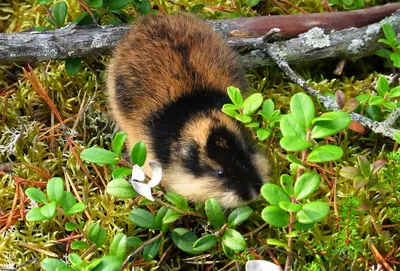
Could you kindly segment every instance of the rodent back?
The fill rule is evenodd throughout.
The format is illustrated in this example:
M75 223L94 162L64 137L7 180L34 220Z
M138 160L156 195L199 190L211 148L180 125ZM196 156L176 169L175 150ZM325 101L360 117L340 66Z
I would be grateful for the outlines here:
M180 96L197 88L212 88L225 93L228 86L233 85L242 88L246 88L246 82L243 71L238 63L235 55L222 39L209 25L193 16L185 14L181 14L174 16L150 15L142 18L135 24L130 32L118 45L110 65L110 72L113 82L108 84L115 87L114 97L119 104L119 108L125 113L138 114L146 114L158 109L171 101L175 100Z

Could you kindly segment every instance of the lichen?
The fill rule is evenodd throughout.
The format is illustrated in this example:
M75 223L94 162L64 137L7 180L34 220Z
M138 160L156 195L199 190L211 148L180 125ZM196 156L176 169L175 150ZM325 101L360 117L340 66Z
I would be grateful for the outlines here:
M314 48L323 48L329 46L331 44L329 36L325 34L323 29L318 27L314 27L307 32L300 35L301 39L302 37L305 44Z
M360 47L361 49L364 44L364 42L360 39L356 39L352 40L348 47L349 48L347 48L350 53L351 54L355 54L359 53Z

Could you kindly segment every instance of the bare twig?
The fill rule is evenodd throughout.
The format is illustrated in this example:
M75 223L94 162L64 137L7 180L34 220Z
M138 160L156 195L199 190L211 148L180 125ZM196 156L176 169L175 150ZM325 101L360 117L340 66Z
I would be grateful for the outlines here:
M321 92L316 90L311 87L292 70L287 61L280 56L272 45L271 46L267 45L267 49L266 51L269 56L279 67L293 82L299 85L307 92L311 95L319 99L320 103L329 111L340 111L341 109L337 104L334 99L328 96L324 96ZM349 114L352 120L358 122L372 130L374 132L382 135L389 138L394 139L394 135L393 135L396 130L391 127L400 115L400 109L394 110L385 121L381 122L374 121L366 117L354 112ZM397 13L400 15L400 12Z

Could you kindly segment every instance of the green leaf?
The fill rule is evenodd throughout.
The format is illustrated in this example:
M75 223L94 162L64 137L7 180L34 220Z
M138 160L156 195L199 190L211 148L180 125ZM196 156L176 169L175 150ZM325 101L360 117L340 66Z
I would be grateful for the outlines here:
M127 246L135 248L138 248L141 244L142 246L143 242L140 238L131 236L127 238Z
M377 83L377 90L379 94L379 96L383 98L384 97L387 92L388 94L389 88L389 84L386 77L382 75L380 75L380 76Z
M38 3L42 5L44 5L48 4L52 2L52 0L38 0Z
M282 174L280 178L280 182L281 186L286 194L290 195L289 196L293 194L294 190L293 185L293 180L292 176L291 176L287 174Z
M25 193L31 200L44 204L48 202L45 194L40 190L36 188L29 188L25 190Z
M69 221L67 221L65 225L65 229L68 231L72 231L78 228L78 225Z
M71 215L76 213L83 212L85 208L85 204L81 202L74 204L66 213L68 214L66 215Z
M263 209L263 210L261 215L263 220L265 221L272 226L277 227L287 227L289 224L289 220L290 218L288 213L277 206L268 206Z
M85 242L80 240L76 240L71 243L71 248L74 250L86 249L90 248L90 245L89 244Z
M66 59L65 62L65 68L67 73L71 76L75 75L80 71L81 67L81 59L79 58L75 58L73 59Z
M54 201L51 202L46 204L41 207L40 206L40 211L44 217L45 216L47 218L53 218L56 214L56 202Z
M109 251L109 255L114 256L116 256L122 259L124 259L127 249L127 237L125 234L119 233L117 234L116 234L112 241L110 245Z
M314 126L311 133L312 138L323 138L327 136L331 136L336 134L341 131L347 128L351 121L351 119L347 113L338 111L336 112L332 112L326 113L319 117L313 120Z
M372 165L369 163L368 159L364 156L361 155L357 157L358 162L359 166L361 172L364 177L369 177L371 173L372 169Z
M56 203L60 203L62 198L64 194L64 183L62 179L58 177L54 177L56 178L51 178L47 183L46 188L47 194L50 201L55 201Z
M285 116L284 114L280 122L280 126L283 136L292 136L305 140L306 138L306 130L299 125L296 121L292 114L286 114Z
M162 232L166 232L169 228L169 226L170 224L163 223L163 220L169 209L167 207L163 206L158 210L158 211L155 218L155 222L156 228L162 231Z
M364 104L366 102L370 99L370 96L366 94L361 94L363 95L359 95L354 98L360 102L360 104Z
M121 158L122 150L124 143L127 137L127 133L125 132L118 132L114 137L112 143L112 148L115 153Z
M147 150L145 144L141 141L140 141L136 143L132 149L131 154L131 161L134 165L143 166L145 162L147 155Z
M103 5L103 0L84 0L88 3L89 7L96 8L101 8Z
M289 196L282 188L275 184L266 184L262 186L261 191L262 196L272 205L278 205L280 201L286 201L290 202L290 198Z
M108 184L105 191L111 195L122 198L133 198L137 196L138 194L133 188L131 184L127 181L124 179L115 179L108 183Z
M229 86L227 89L228 95L233 103L238 107L241 107L243 103L243 99L241 93L239 89L233 86Z
M382 24L381 26L386 38L389 42L394 41L396 41L396 33L393 28L390 24ZM391 45L394 45L392 42Z
M397 131L393 133L394 139L395 137L396 142L400 143L400 132Z
M274 102L270 99L266 100L265 100L262 107L262 110L259 111L259 113L264 119L264 121L269 121L271 118L275 108Z
M189 208L188 204L187 199L177 193L173 192L169 192L163 196L172 204L178 208L182 210L188 210Z
M303 224L309 224L314 223L321 220L329 214L329 207L326 203L322 202L312 202L304 204L302 210L300 211L296 214L299 222Z
M199 254L198 252L193 249L193 247L194 243L198 240L197 236L192 232L184 228L177 228L172 231L172 239L175 245L181 250L190 254Z
M389 109L393 111L397 109L397 105L396 103L391 101L391 100L386 99L386 100L383 101L382 105Z
M236 110L238 109L235 105L231 104L227 104L223 105L223 107L221 111L227 115L233 118L236 118L236 115L238 115L238 112Z
M138 9L141 15L144 15L149 13L151 9L151 4L149 0L141 0L141 2L139 6L138 5Z
M259 4L260 0L247 0L247 4L249 7L253 7Z
M183 216L183 215L177 212L170 209L169 208L165 215L162 221L163 224L169 224L175 221L181 217Z
M269 238L266 240L268 245L272 245L285 248L287 250L289 249L288 245L276 239Z
M250 217L253 212L253 211L250 207L246 206L241 206L232 211L228 218L228 226L230 227L234 227L239 225L245 221Z
M89 240L95 243L97 248L101 247L105 242L107 234L106 230L103 228L97 223L94 223L89 227L88 232L88 236Z
M122 168L117 168L112 171L112 175L113 179L118 179L123 178L132 174L132 170L131 168L121 167Z
M138 208L139 209L135 209L130 212L129 217L136 225L142 228L152 229L156 229L157 228L155 222L155 217L153 214L146 210Z
M81 159L86 161L91 162L98 164L107 164L114 165L119 163L119 159L118 154L115 153L101 148L95 147L91 147L93 148L86 149L81 153L80 157Z
M107 8L110 10L119 10L128 5L129 4L133 3L133 0L111 0Z
M254 128L258 128L260 126L260 123L258 122L253 122L246 124L245 127ZM260 129L256 130L258 131Z
M244 251L246 248L246 243L244 238L239 232L235 230L230 228L226 228L222 237L222 241L226 246L235 251Z
M384 98L379 96L374 96L370 98L369 101L369 105L375 105L379 106L384 102Z
M261 129L257 129L257 136L260 141L263 141L269 137L271 133L270 130L263 128L259 128Z
M234 258L235 254L235 251L226 246L225 243L222 242L222 248L225 254L230 258Z
M213 228L217 230L221 228L226 222L225 217L222 211L222 209L220 205L215 199L211 198L205 202L205 210L207 217L211 224Z
M293 136L283 136L280 141L280 145L287 151L297 152L300 151L310 148L312 145L311 143L303 139Z
M62 266L66 266L66 264L62 261L60 259L52 258L45 258L40 264L41 268L42 268L46 271L53 271L57 269L57 267Z
M236 119L241 122L244 123L248 123L252 121L252 118L248 116L239 114L237 114L235 115L235 119Z
M197 240L193 245L193 250L197 252L202 252L207 251L213 248L217 244L218 240L218 239L215 235L211 234L207 234L209 235L206 235Z
M64 212L68 212L77 202L75 198L72 193L68 191L64 191L63 196L61 202L61 208L62 208Z
M68 259L70 262L72 266L77 267L83 263L84 263L83 261L78 254L74 253L72 253L68 255Z
M312 194L318 187L320 183L320 176L317 174L312 172L309 172L302 174L295 184L294 189L294 193L296 200L301 200L306 198Z
M313 228L315 224L316 223L304 224L301 223L297 221L294 224L294 228L297 230L309 230Z
M400 97L400 86L398 86L390 90L389 95L390 98L395 98Z
M295 119L299 126L303 128L303 129L307 129L311 127L312 123L313 118L314 120L315 114L315 109L314 104L312 100L307 94L303 93L296 93L291 99L290 104L290 108L292 115Z
M396 53L392 53L390 54L390 58L393 62L393 64L396 68L400 68L400 51L398 48Z
M63 26L65 23L65 21L67 13L67 5L65 1L61 1L54 4L52 10L52 14L56 21L58 25L59 26Z
M113 256L106 256L101 258L101 262L99 263L94 262L94 268L90 271L119 271L122 265L123 261L119 257Z
M257 109L262 105L263 99L262 94L258 93L254 93L245 99L242 105L244 115L249 116L256 112Z
M26 220L29 221L40 221L45 220L48 218L42 214L41 210L42 209L38 207L30 210L29 211L26 216Z
M343 155L343 151L340 147L332 145L324 145L316 148L312 150L310 154L308 155L307 160L309 162L325 162L334 161L340 159Z
M287 212L298 212L302 209L302 205L300 204L293 203L285 201L281 201L279 204L279 207Z
M145 247L143 251L143 256L146 262L147 261L151 261L157 254L161 246L163 240L159 239L158 240Z

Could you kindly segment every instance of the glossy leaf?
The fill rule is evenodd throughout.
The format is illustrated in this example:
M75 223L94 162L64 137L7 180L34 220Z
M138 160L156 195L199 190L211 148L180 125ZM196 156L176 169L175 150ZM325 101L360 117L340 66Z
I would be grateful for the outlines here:
M124 179L115 179L108 183L108 184L106 188L107 193L114 196L122 198L133 198L137 196L138 194L133 188L131 183L130 183Z
M25 193L31 200L44 204L48 202L45 194L40 190L39 189L30 187L31 188L26 189L25 192Z
M320 183L320 176L317 174L312 172L308 172L301 175L296 182L294 188L294 193L296 200L301 200L306 198L312 194L318 187Z
M98 164L108 164L112 165L120 163L119 162L119 158L117 154L113 152L101 148L95 147L91 147L93 148L86 149L81 153L80 157L81 159L86 161L91 162Z
M250 123L252 120L252 118L248 116L239 114L237 114L236 116L235 114L235 119L243 123Z
M288 194L279 186L275 184L266 184L262 186L261 191L262 196L272 205L278 205L280 201L286 201L290 202L290 198Z
M263 209L263 210L261 215L262 219L272 226L277 227L287 227L289 224L289 218L290 218L288 213L277 206L268 206Z
M119 257L113 256L106 256L101 258L101 262L99 263L95 263L95 267L90 271L106 271L104 270L111 271L119 271L122 265L123 261Z
M81 202L74 204L67 212L66 211L67 215L72 215L76 213L83 212L85 208L85 204Z
M369 177L371 173L372 169L372 165L369 163L368 159L364 156L361 155L357 157L358 162L359 166L361 172L364 177Z
M81 59L79 58L75 58L73 59L66 59L65 62L65 68L67 73L71 76L75 75L80 71L81 67Z
M177 193L173 192L168 192L168 193L163 196L169 201L169 202L175 206L180 209L186 210L189 209L187 199Z
M300 151L310 148L312 145L311 143L307 141L294 136L283 136L280 141L280 145L287 151L297 152Z
M68 231L72 231L78 228L78 225L69 221L67 221L65 225L65 229Z
M298 212L302 209L302 205L285 201L281 201L279 204L279 207L282 209L287 212Z
M292 176L291 176L287 174L282 174L280 178L280 182L281 186L285 193L289 195L289 196L293 194L294 190L293 184L293 180Z
M321 220L326 217L329 213L329 207L326 203L322 202L312 202L304 204L302 210L297 213L297 217L299 222L303 224L309 224L314 223Z
M324 145L316 148L312 150L310 154L308 155L307 160L309 162L325 162L334 161L340 159L343 155L343 151L340 147L332 145Z
M131 154L131 161L134 165L143 166L145 162L147 155L147 150L145 144L141 141L140 141L136 143L132 149Z
M65 190L61 201L61 208L62 208L64 212L68 212L72 207L73 206L77 203L77 201L71 192Z
M183 215L170 209L168 209L168 210L163 218L162 223L165 224L169 224L175 221L181 217L183 216Z
M215 235L211 234L208 234L197 240L193 245L193 250L197 252L202 252L207 251L211 249L217 245L218 239Z
M42 214L41 210L42 209L38 207L30 210L29 211L26 216L26 220L29 221L40 221L45 220L48 218Z
M226 246L235 251L244 251L246 248L246 243L244 238L239 232L235 230L230 228L226 228L222 237L222 241Z
M350 124L351 120L348 114L344 112L337 111L333 112L326 113L319 117L313 120L314 126L311 133L312 138L323 138L327 136L332 136L347 128Z
M257 136L259 140L259 141L263 141L269 137L271 133L271 131L267 129L263 128L258 128L256 134L257 132Z
M169 209L167 207L163 206L158 210L158 211L155 218L155 222L156 228L162 231L162 232L166 232L169 228L169 226L170 224L162 222Z
M74 253L72 253L68 255L68 259L70 262L72 266L78 266L83 263L83 261L78 254Z
M157 228L155 222L155 217L153 214L146 210L138 208L131 211L129 215L130 219L138 226L142 228L153 229Z
M398 86L390 90L389 95L390 98L395 98L400 97L400 86Z
M65 263L59 259L53 258L45 258L40 264L41 268L46 271L53 271L57 269L57 267L65 265Z
M116 256L122 259L124 259L127 249L127 237L125 234L119 233L117 234L116 234L112 241L110 245L109 251L109 255L114 256Z
M95 223L91 225L88 230L88 236L89 240L95 243L97 248L101 247L105 242L107 234L106 230L99 225L98 223Z
M240 90L238 88L231 86L227 88L228 95L233 103L237 106L240 107L242 106L243 100Z
M377 91L379 94L379 96L383 98L385 95L389 90L389 85L388 81L386 77L382 75L380 75L379 79L378 77L377 87Z
M71 243L71 248L74 250L86 249L90 248L90 245L87 243L83 241L79 240L76 240Z
M141 244L142 246L143 242L140 238L132 236L127 238L127 246L135 248L138 248Z
M374 96L370 98L369 101L369 105L375 105L379 106L382 105L383 101L384 103L384 98L379 96Z
M315 115L315 109L314 104L311 98L307 94L303 93L297 93L291 98L290 103L290 107L291 113L294 118L301 128L306 129L310 128L312 124L312 120L314 119Z
M217 230L221 228L226 222L225 217L222 211L222 209L220 205L215 199L211 198L212 199L208 199L205 203L205 210L207 217L211 224L213 228Z
M121 167L122 168L117 168L112 171L112 175L113 179L117 179L126 177L131 175L132 174L132 170L131 168Z
M394 139L395 137L396 142L400 143L400 132L396 131L393 133Z
M44 217L45 216L47 218L53 218L56 214L56 203L57 202L53 201L40 207L40 211Z
M261 106L263 102L263 98L261 93L254 93L245 99L242 105L243 113L244 115L249 116L256 112L257 109Z
M112 143L112 148L115 153L121 158L122 150L124 143L127 137L127 133L125 132L118 132L114 137Z
M157 255L162 243L162 241L163 240L159 239L158 240L145 247L143 251L143 256L145 261L151 261Z
M192 232L188 230L185 228L175 228L172 232L171 236L174 243L181 250L190 254L198 254L198 252L193 249L193 247L194 243L198 240L197 236Z
M245 221L250 217L253 212L253 210L248 206L241 206L232 211L228 218L228 226L230 227L234 227L239 225Z
M62 198L64 194L64 183L62 179L58 177L54 177L56 178L52 178L47 182L46 189L47 194L50 201L55 201L56 203L60 203Z
M110 0L107 8L111 10L119 10L131 3L134 1L132 0Z
M67 5L65 1L61 1L54 4L52 10L52 14L58 25L59 26L63 26L65 23L65 21L67 13Z
M285 116L284 114L280 122L280 126L283 136L292 136L305 140L306 138L306 130L299 125L296 121L292 114L286 114Z

